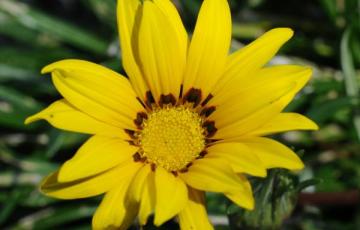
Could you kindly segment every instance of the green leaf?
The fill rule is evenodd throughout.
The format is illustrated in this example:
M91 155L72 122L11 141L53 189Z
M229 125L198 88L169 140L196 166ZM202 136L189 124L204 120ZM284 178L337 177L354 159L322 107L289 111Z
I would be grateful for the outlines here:
M354 103L352 99L345 97L341 98L339 98L331 100L324 101L324 102L318 105L316 105L309 109L308 113L307 111L307 116L314 120L316 123L323 124L333 118L334 114L344 109L349 109L352 105L353 107Z
M88 8L93 12L96 14L97 18L101 20L103 22L108 25L112 28L114 32L117 31L116 24L117 26L116 17L116 0L104 0L100 1L96 0L83 0L83 5Z
M230 217L230 229L257 229L261 230L274 229L280 229L284 219L289 217L295 206L298 192L295 188L298 183L298 178L290 174L284 170L270 170L267 178L263 179L253 179L252 184L254 189L255 207L254 211L249 211L241 209L237 212L232 211Z
M90 218L93 214L96 208L97 207L91 206L81 206L79 207L70 206L66 207L49 208L42 209L37 212L25 217L18 222L14 225L9 228L12 229L49 229L53 228L58 229L63 229L64 225L69 224L74 221L79 220L86 218Z
M40 11L36 10L32 8L27 5L9 0L0 0L0 12L2 11L10 15L19 23L23 26L38 32L49 34L58 38L58 39L67 43L83 49L87 51L102 55L105 55L108 47L107 43L93 34L89 32L85 31L79 27L65 22L60 19L50 16Z
M8 197L8 198L5 203L4 201L0 212L0 225L5 222L8 217L15 211L17 204L18 201L21 195L21 191L15 189L15 190L12 191Z
M42 106L36 101L32 98L21 93L13 89L2 86L0 86L0 125L15 128L21 129L32 128L32 127L24 125L24 121L27 116L31 115L36 112L39 111Z
M358 80L356 73L352 56L350 49L349 44L351 33L351 29L347 29L344 33L341 42L341 64L345 79L345 83L347 95L351 98L355 98L355 99L359 100L360 92ZM354 107L353 110L354 115L353 116L353 121L354 127L356 131L359 142L360 140L360 109Z
M311 179L310 179L300 182L297 186L296 190L299 192L300 192L308 187L318 185L316 184L322 183L322 180L317 178L313 178Z

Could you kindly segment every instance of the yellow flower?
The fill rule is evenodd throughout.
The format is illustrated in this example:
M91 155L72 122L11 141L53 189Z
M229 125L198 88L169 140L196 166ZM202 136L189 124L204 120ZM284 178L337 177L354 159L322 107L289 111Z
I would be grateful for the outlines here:
M254 209L254 203L251 187L245 175L266 177L266 169L278 167L296 170L303 168L301 160L286 146L263 136L290 130L316 130L316 124L300 114L281 112L309 79L311 72L310 68L291 65L263 67L294 33L288 28L273 29L243 49L228 55L231 38L231 16L227 0L204 0L198 18L195 30L190 42L177 11L170 0L118 0L118 20L124 68L129 79L101 66L81 60L63 60L45 67L41 73L51 73L54 85L63 97L39 113L26 119L26 124L43 118L56 128L93 135L61 169L47 177L41 185L41 191L48 196L63 199L74 199L94 196L105 193L104 199L94 215L93 229L104 229L110 227L127 228L137 215L141 225L145 224L149 215L155 213L154 224L159 226L176 215L182 229L213 229L207 217L204 196L205 191L221 193L238 205L247 209Z

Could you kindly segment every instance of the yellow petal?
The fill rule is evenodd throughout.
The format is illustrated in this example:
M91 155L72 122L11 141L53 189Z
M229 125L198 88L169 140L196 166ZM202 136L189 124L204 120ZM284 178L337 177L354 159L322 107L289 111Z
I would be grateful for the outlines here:
M209 120L213 120L216 121L216 126L221 129L222 128L231 125L249 116L265 107L270 105L285 96L289 93L294 89L296 83L290 79L287 81L282 81L272 82L266 85L262 84L256 87L248 89L238 93L236 98L234 98L226 103L218 105L213 113L209 116Z
M296 94L305 84L309 80L311 73L311 69L297 66L278 66L274 67L269 67L258 72L258 86L253 83L247 88L242 90L231 100L222 105L219 105L213 114L208 118L216 121L215 125L219 129L215 134L214 138L227 139L242 136L262 126L280 113L293 98Z
M141 200L138 217L140 225L145 225L150 214L154 212L156 199L155 194L156 194L155 185L155 176L153 172L149 172L148 176L144 182L144 184L142 192Z
M225 193L225 196L239 206L253 211L255 203L252 191L251 186L249 182L246 178L245 176L239 175L239 177L242 183L243 183L243 187L244 189L240 191L237 191L229 193Z
M210 222L209 221L205 205L205 201L204 192L199 191L188 187L189 195L189 199L185 208L178 215L180 227L181 230L212 230L214 229Z
M312 73L311 69L308 67L299 66L295 65L278 65L257 70L251 73L251 76L244 79L233 78L231 82L226 88L216 95L209 101L209 105L214 105L214 106L226 103L230 103L235 100L241 95L245 92L263 86L270 85L270 86L283 81L286 82L292 81L296 82L296 86L293 90L297 93L306 83L309 80ZM273 90L270 87L269 91Z
M89 62L77 60L63 60L46 66L42 71L42 73L52 72L52 79L55 86L68 102L78 109L84 112L90 116L107 123L122 128L135 129L136 127L133 121L136 117L137 113L142 111L143 109L134 92L128 80L120 75L104 67Z
M231 143L222 143L216 144L206 149L209 153L207 156L211 158L212 157L225 159L231 166L236 173L246 173L254 176L265 177L267 173L265 168L256 154L255 154L245 145L241 143L229 142Z
M174 26L173 22L174 18L173 11L164 11L165 7L162 9L154 2L146 0L143 4L143 15L141 21L139 32L139 57L144 75L157 102L161 96L171 94L177 99L179 95L186 61L187 45L187 39L184 40L183 33L179 34L179 30ZM161 3L162 1L156 1Z
M134 35L138 35L139 24L139 20L141 16L142 7L141 5L141 1L137 0L118 0L117 10L117 14L119 33L123 67L128 75L131 83L135 91L141 100L145 103L146 97L146 92L150 90L147 84L144 79L134 53L133 44L135 41Z
M52 197L62 199L76 199L89 197L99 195L110 190L118 185L122 180L126 180L128 177L132 178L142 164L134 163L132 159L129 159L129 163L125 163L114 168L110 170L94 176L87 178L66 183L62 183L58 181L58 171L52 174L45 178L40 187L40 191L46 195Z
M144 188L144 187L146 184L146 180L148 179L149 175L150 172L151 174L151 169L149 164L147 164L138 171L138 172L131 183L128 194L129 198L127 199L133 200L136 202L140 202Z
M284 168L292 170L301 170L304 166L301 160L292 150L280 143L271 139L258 137L258 138L239 139L238 141L240 141L245 144L251 149L252 149L253 153L257 154L259 158L267 168L278 168L276 167Z
M191 165L188 172L179 174L179 175L188 185L192 187L203 191L218 192L225 192L241 190L243 185L235 173L230 166L225 160L206 157L204 159L200 159L193 162L193 165Z
M59 182L68 182L92 176L110 169L124 162L130 158L135 154L138 149L139 148L129 144L128 142L118 138L112 138L100 136L93 136L78 150L73 158L65 162L62 166L59 172L58 178L57 178Z
M180 16L176 8L172 2L173 1L167 0L153 0L153 1L159 8L168 19L172 25L172 26L176 31L176 35L179 40L180 44L178 45L184 46L183 49L187 51L188 41L188 37L187 32L183 24Z
M131 203L126 200L126 194L128 189L129 181L131 180L120 181L121 184L117 187L108 192L104 197L100 205L94 214L92 222L92 226L94 230L111 229L115 228L121 230L126 230L130 225L136 216L137 215L138 205L135 203Z
M267 123L255 130L249 133L247 133L247 136L260 136L269 135L281 132L289 131L294 130L318 130L318 126L312 121L306 117L296 113L280 113L273 118Z
M227 0L205 0L202 5L200 10L195 29L190 45L186 69L184 77L184 96L190 88L202 89L202 99L204 100L210 92L224 71L231 40L231 16L229 6Z
M154 225L159 226L173 217L181 211L185 206L188 200L188 195L187 188L184 182L179 178L168 172L159 166L156 170L155 175L156 200L155 207L155 214Z
M249 78L256 69L259 69L263 66L273 57L283 44L289 40L293 36L293 31L288 28L277 28L269 31L253 42L247 46L230 55L228 59L225 72L218 82L213 92L215 96L222 90L226 91L227 87L233 85L232 80L235 79L240 82Z
M47 121L52 125L57 128L65 130L70 131L89 134L98 134L100 135L117 137L125 139L130 137L125 133L123 129L110 125L95 119L80 111L68 103L66 100L62 99L55 102L43 110L36 114L29 117L25 120L25 124L27 124L43 119Z

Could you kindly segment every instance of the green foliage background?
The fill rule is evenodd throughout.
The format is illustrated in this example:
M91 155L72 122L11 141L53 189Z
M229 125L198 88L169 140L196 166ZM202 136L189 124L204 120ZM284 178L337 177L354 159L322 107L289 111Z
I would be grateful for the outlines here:
M360 0L287 0L231 0L233 18L233 50L238 49L271 28L282 26L294 28L295 36L281 51L271 64L296 63L314 67L314 76L310 83L286 110L303 113L318 123L321 128L319 132L292 132L275 137L291 146L302 155L307 168L297 175L281 170L272 170L267 180L263 181L253 178L258 210L251 214L232 206L227 200L215 194L208 194L208 208L217 229L299 229L308 230L325 229L329 230L360 229L359 191L360 183L360 106L359 99L360 37ZM60 97L47 77L40 77L40 69L51 62L66 58L84 59L102 64L122 73L116 26L116 0L0 0L0 229L89 229L92 215L101 198L73 201L59 201L42 196L36 189L43 176L53 171L63 162L70 158L87 136L59 131L42 122L24 127L24 119ZM176 2L188 30L191 34L201 0L180 0ZM305 187L317 199L311 203L298 192ZM321 205L318 192L331 192L329 200ZM176 223L171 221L161 229L177 229ZM330 193L320 193L320 198ZM350 203L345 200L350 193ZM152 225L144 229L155 229Z

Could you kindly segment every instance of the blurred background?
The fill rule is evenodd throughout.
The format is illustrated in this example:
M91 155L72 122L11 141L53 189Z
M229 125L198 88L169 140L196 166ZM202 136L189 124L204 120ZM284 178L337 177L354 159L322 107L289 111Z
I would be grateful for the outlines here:
M313 66L314 75L310 83L288 107L286 111L296 111L313 119L322 128L316 132L291 132L275 137L293 148L305 160L306 169L295 174L284 170L271 170L267 179L251 178L256 196L256 212L247 212L234 206L223 197L216 194L208 194L208 209L217 229L248 229L351 230L360 229L360 105L359 101L360 57L360 0L234 0L230 2L233 15L233 50L237 49L250 42L269 29L276 27L292 27L295 31L295 37L285 45L270 64L286 64L290 63ZM37 187L42 177L53 171L63 162L71 157L87 136L59 131L43 121L27 126L23 124L26 117L40 110L60 97L52 85L49 77L40 76L40 69L51 62L67 58L86 59L109 67L122 73L116 25L116 0L0 0L0 229L90 229L91 217L101 198L72 201L64 201L47 198L38 193ZM177 4L189 33L193 30L201 0L177 0ZM176 222L171 221L159 229L178 229ZM143 229L158 229L150 224ZM133 229L139 229L135 223Z

